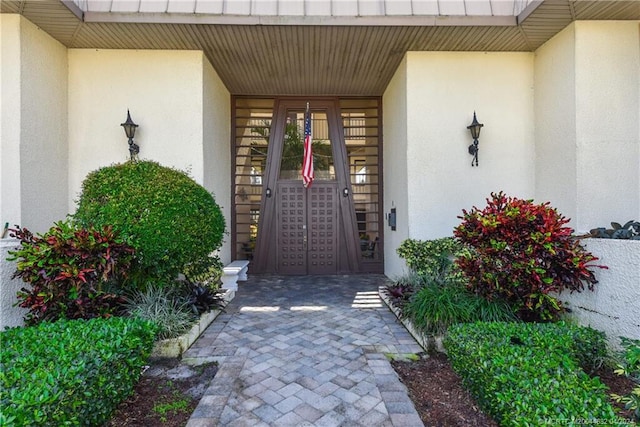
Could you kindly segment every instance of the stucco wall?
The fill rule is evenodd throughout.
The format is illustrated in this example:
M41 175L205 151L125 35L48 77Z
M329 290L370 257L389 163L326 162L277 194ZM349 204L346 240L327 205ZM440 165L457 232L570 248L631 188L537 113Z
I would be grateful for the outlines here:
M20 23L22 18L18 15L6 14L0 14L0 41L2 45L0 52L0 146L0 227L4 227L4 223L8 222L13 225L21 222L20 183L20 104L21 100L20 81Z
M151 160L186 171L198 182L214 194L225 215L226 221L230 225L230 95L213 68L200 51L97 50L72 48L69 52L69 125L70 141L69 194L69 211L75 211L75 202L87 173L107 165L126 161L129 157L127 140L120 124L125 121L127 109L131 112L132 120L138 124L135 141L140 147L140 158ZM230 260L230 244L226 241L221 252L223 263Z
M640 242L625 240L593 239L584 239L583 243L586 249L599 258L598 264L607 266L608 269L594 268L596 278L600 281L595 286L594 293L587 290L580 293L562 293L559 297L572 311L570 316L577 320L580 324L604 331L613 347L617 347L619 343L618 337L622 336L634 339L640 339L640 267Z
M67 213L67 108L67 61L66 48L30 22L17 15L3 15L1 16L2 28L2 133L1 137L2 169L0 183L2 189L0 213L2 221L21 225L35 232L44 232L57 220L64 218Z
M20 280L11 278L15 270L15 265L6 261L9 251L13 251L19 247L19 241L11 239L0 239L0 331L6 327L23 326L23 318L27 311L26 309L13 306L17 301L17 293L25 284Z
M385 93L385 187L394 186L385 190L385 204L390 204L399 188L409 197L397 204L399 211L407 210L406 224L399 225L406 228L407 237L424 240L452 235L463 209L484 205L491 192L505 191L509 195L530 199L534 194L533 54L517 53L409 52ZM471 123L475 109L479 121L484 124L479 141L479 167L471 167L472 156L468 154L468 146L472 141L467 126ZM387 274L398 274L397 267L402 264L394 253L401 239L389 239L389 232L385 237L388 246L385 251ZM393 126L400 128L402 132L393 130ZM404 102L402 109L395 105Z
M226 222L227 230L229 230L231 218L231 203L230 199L231 177L231 152L229 144L230 138L231 109L230 105L230 95L217 74L209 62L205 60L203 66L204 83L203 89L204 95L203 99L204 105L203 119L204 125L203 160L203 185L214 194L216 201L223 211ZM226 264L231 261L231 250L229 234L225 234L225 241L221 250L221 260Z
M576 22L576 123L578 159L578 201L577 230L587 230L599 226L607 225L612 221L624 222L640 217L640 136L638 124L640 120L640 27L638 22L585 22Z
M383 95L383 133L384 209L385 216L395 207L397 216L396 222L397 226L395 231L391 230L385 218L384 250L386 275L392 277L401 275L406 269L406 264L396 253L396 249L409 234L408 214L407 205L408 205L407 144L407 61L405 57Z
M21 155L21 167L22 225L34 231L43 232L49 229L54 221L64 219L68 212L68 184L67 180L68 154L67 109L67 48L28 21L22 19L21 52Z
M533 196L534 188L533 69L533 55L526 53L464 53L442 52L409 52L407 56L408 141L409 205L409 233L412 238L429 239L452 235L452 230L459 222L457 216L474 205L482 206L491 192L504 191L509 195L528 198ZM479 167L471 167L472 156L468 154L468 146L472 141L467 126L471 123L475 109L479 121L484 124L479 139Z
M188 171L198 183L203 184L203 53L198 51L119 50L69 49L69 176L70 212L75 210L75 201L81 189L81 183L88 173L103 166L126 161L129 156L127 140L120 124L125 121L128 108L134 122L139 125L134 140L140 147L140 158L156 161L161 164Z
M577 213L577 180L576 137L575 70L574 27L570 26L536 51L535 62L535 121L536 143L535 159L536 171L536 199L543 202L548 201L564 215L573 221L569 224L575 228L575 220Z
M599 226L607 226L612 221L623 222L640 217L640 100L640 25L636 22L575 22L536 51L536 199L549 201L568 217L572 218L571 226L580 233Z

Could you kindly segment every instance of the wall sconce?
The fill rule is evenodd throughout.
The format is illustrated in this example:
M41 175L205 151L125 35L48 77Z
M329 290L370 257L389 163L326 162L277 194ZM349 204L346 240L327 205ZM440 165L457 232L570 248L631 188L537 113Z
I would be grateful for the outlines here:
M139 126L133 122L130 116L129 110L127 110L127 118L125 122L120 125L124 128L124 130L128 140L130 156L130 161L136 161L139 153L139 146L132 141L134 137L136 129Z
M272 195L272 190L269 188L267 188L265 194L267 198L270 198Z
M474 112L473 119L471 124L466 128L470 130L473 139L473 143L468 147L469 154L473 155L474 157L471 164L473 167L475 161L475 166L478 166L478 150L479 152L478 144L478 140L480 133L481 128L485 126L477 121L475 110Z
M342 191L343 197L348 197L349 195L349 190L346 186Z

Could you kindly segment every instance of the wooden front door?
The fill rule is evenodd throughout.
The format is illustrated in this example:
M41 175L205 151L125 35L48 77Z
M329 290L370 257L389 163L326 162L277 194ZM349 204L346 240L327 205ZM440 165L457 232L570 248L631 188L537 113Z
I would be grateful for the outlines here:
M306 190L300 181L283 181L278 182L276 194L278 198L277 204L278 232L277 271L282 274L336 274L338 266L337 254L338 250L338 206L337 199L338 187L336 182L326 182L316 183Z
M270 135L261 212L256 248L256 270L288 275L354 273L360 270L360 251L355 211L353 206L349 169L338 107L333 100L311 100L310 107L312 118L314 149L315 179L308 188L304 188L300 174L302 159L302 136L300 120L304 115L306 100L281 100L277 104Z

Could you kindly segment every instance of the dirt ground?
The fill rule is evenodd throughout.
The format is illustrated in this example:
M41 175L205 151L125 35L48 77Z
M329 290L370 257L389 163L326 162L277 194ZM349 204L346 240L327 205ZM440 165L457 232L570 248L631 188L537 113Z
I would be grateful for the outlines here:
M425 426L451 427L456 426L477 426L498 427L496 423L479 409L471 396L462 386L460 378L453 372L445 355L439 353L429 357L410 362L393 361L392 365L408 389L412 400Z
M217 367L216 363L193 367L180 364L177 359L155 360L144 373L136 386L132 395L120 405L112 419L104 427L184 427L188 421L209 384L217 372Z

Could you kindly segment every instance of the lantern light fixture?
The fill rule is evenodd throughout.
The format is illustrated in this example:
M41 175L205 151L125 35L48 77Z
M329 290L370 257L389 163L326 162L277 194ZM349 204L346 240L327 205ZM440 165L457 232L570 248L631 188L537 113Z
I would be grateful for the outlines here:
M131 161L136 161L139 153L139 145L135 144L133 140L135 135L136 129L138 126L131 118L129 110L127 110L127 118L125 122L120 124L124 129L126 135L128 139L130 158Z
M470 146L469 144L468 150L469 154L474 155L471 165L474 166L478 166L478 156L479 146L478 148L479 141L478 141L481 129L484 125L478 122L475 111L474 111L472 123L466 128L470 130L473 142Z

